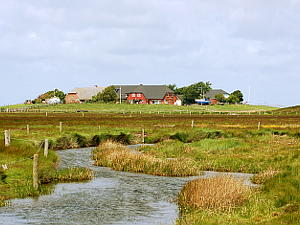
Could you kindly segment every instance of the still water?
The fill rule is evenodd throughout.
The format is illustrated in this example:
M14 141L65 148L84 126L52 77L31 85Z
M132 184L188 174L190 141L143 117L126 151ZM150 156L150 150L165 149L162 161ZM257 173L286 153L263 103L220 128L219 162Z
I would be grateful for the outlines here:
M133 224L146 225L164 225L173 224L178 216L178 208L175 202L178 193L187 181L196 177L185 178L163 177L114 171L108 168L96 167L92 165L91 154L92 148L67 150L57 152L60 156L61 160L60 166L63 168L68 167L88 167L94 170L95 174L95 178L90 182L84 183L69 183L57 184L53 193L49 195L45 195L35 199L30 198L13 200L10 206L0 208L0 224L10 225L21 224L43 225L56 224L102 224L129 225ZM241 176L248 179L252 175L240 174L236 174L237 177ZM213 176L217 174L207 172L204 176Z

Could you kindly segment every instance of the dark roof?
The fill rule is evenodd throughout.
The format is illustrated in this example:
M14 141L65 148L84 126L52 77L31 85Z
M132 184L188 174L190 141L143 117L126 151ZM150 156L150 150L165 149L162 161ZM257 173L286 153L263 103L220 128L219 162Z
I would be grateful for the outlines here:
M207 98L211 99L215 98L216 95L221 94L225 95L229 95L230 94L225 91L221 89L212 89L208 91L205 95Z
M168 93L172 93L174 92L165 85L144 85L140 84L142 85L114 85L117 90L117 94L121 93L119 91L119 90L121 86L122 98L123 99L127 99L126 94L133 93L143 93L147 99L163 99L167 92Z

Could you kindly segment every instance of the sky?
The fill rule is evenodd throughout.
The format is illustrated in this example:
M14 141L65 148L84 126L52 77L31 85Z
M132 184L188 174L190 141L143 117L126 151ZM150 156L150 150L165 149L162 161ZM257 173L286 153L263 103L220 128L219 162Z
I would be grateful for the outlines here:
M33 99L45 92L57 88L66 92L71 91L74 87L105 86L113 84L175 84L179 87L202 81L210 81L213 88L220 88L230 93L237 89L242 91L249 104L261 104L281 106L300 105L299 87L300 83L300 0L83 0L0 0L0 105L22 103L27 99Z

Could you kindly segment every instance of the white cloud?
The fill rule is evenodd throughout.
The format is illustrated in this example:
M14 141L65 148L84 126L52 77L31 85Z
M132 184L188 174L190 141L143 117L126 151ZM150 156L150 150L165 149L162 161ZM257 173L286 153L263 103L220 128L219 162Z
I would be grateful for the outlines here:
M11 0L2 2L0 10L0 64L3 74L9 74L7 89L20 76L26 76L30 83L43 86L47 89L54 88L52 82L44 83L37 79L42 73L44 77L55 77L63 82L57 86L63 89L71 89L73 85L95 83L148 83L176 83L180 86L201 80L211 80L220 88L229 89L240 88L248 89L243 82L253 83L262 94L267 89L271 94L266 101L276 101L276 86L283 76L288 79L299 79L300 68L298 61L300 54L300 31L297 26L300 22L300 0L222 0L150 0L101 0L88 0L84 1L76 0L31 0L25 1ZM288 97L291 104L299 103L298 99Z

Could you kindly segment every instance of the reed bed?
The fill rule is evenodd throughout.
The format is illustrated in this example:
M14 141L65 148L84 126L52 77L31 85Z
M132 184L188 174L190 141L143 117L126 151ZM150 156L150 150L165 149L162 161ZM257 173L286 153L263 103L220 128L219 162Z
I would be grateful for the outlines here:
M152 175L182 177L186 176L199 175L200 172L192 160L187 159L183 158L169 159L162 159L136 151L131 150L123 145L116 143L108 141L100 145L93 153L94 165L99 166L110 167L115 170L121 171L150 174Z
M268 170L262 171L262 172L255 175L251 180L254 184L263 184L267 181L280 173L280 172L281 171L270 168L266 169Z
M40 182L43 184L51 183L56 182L79 182L92 180L94 176L94 172L91 169L87 168L66 168L68 169L63 169L56 171L51 172L53 173L42 173L40 176Z
M248 198L250 193L249 188L244 185L242 180L237 180L230 176L216 176L218 177L196 179L187 183L182 190L179 195L179 205L181 206L181 210L195 209L210 210L227 211L231 211L238 206L244 203Z

